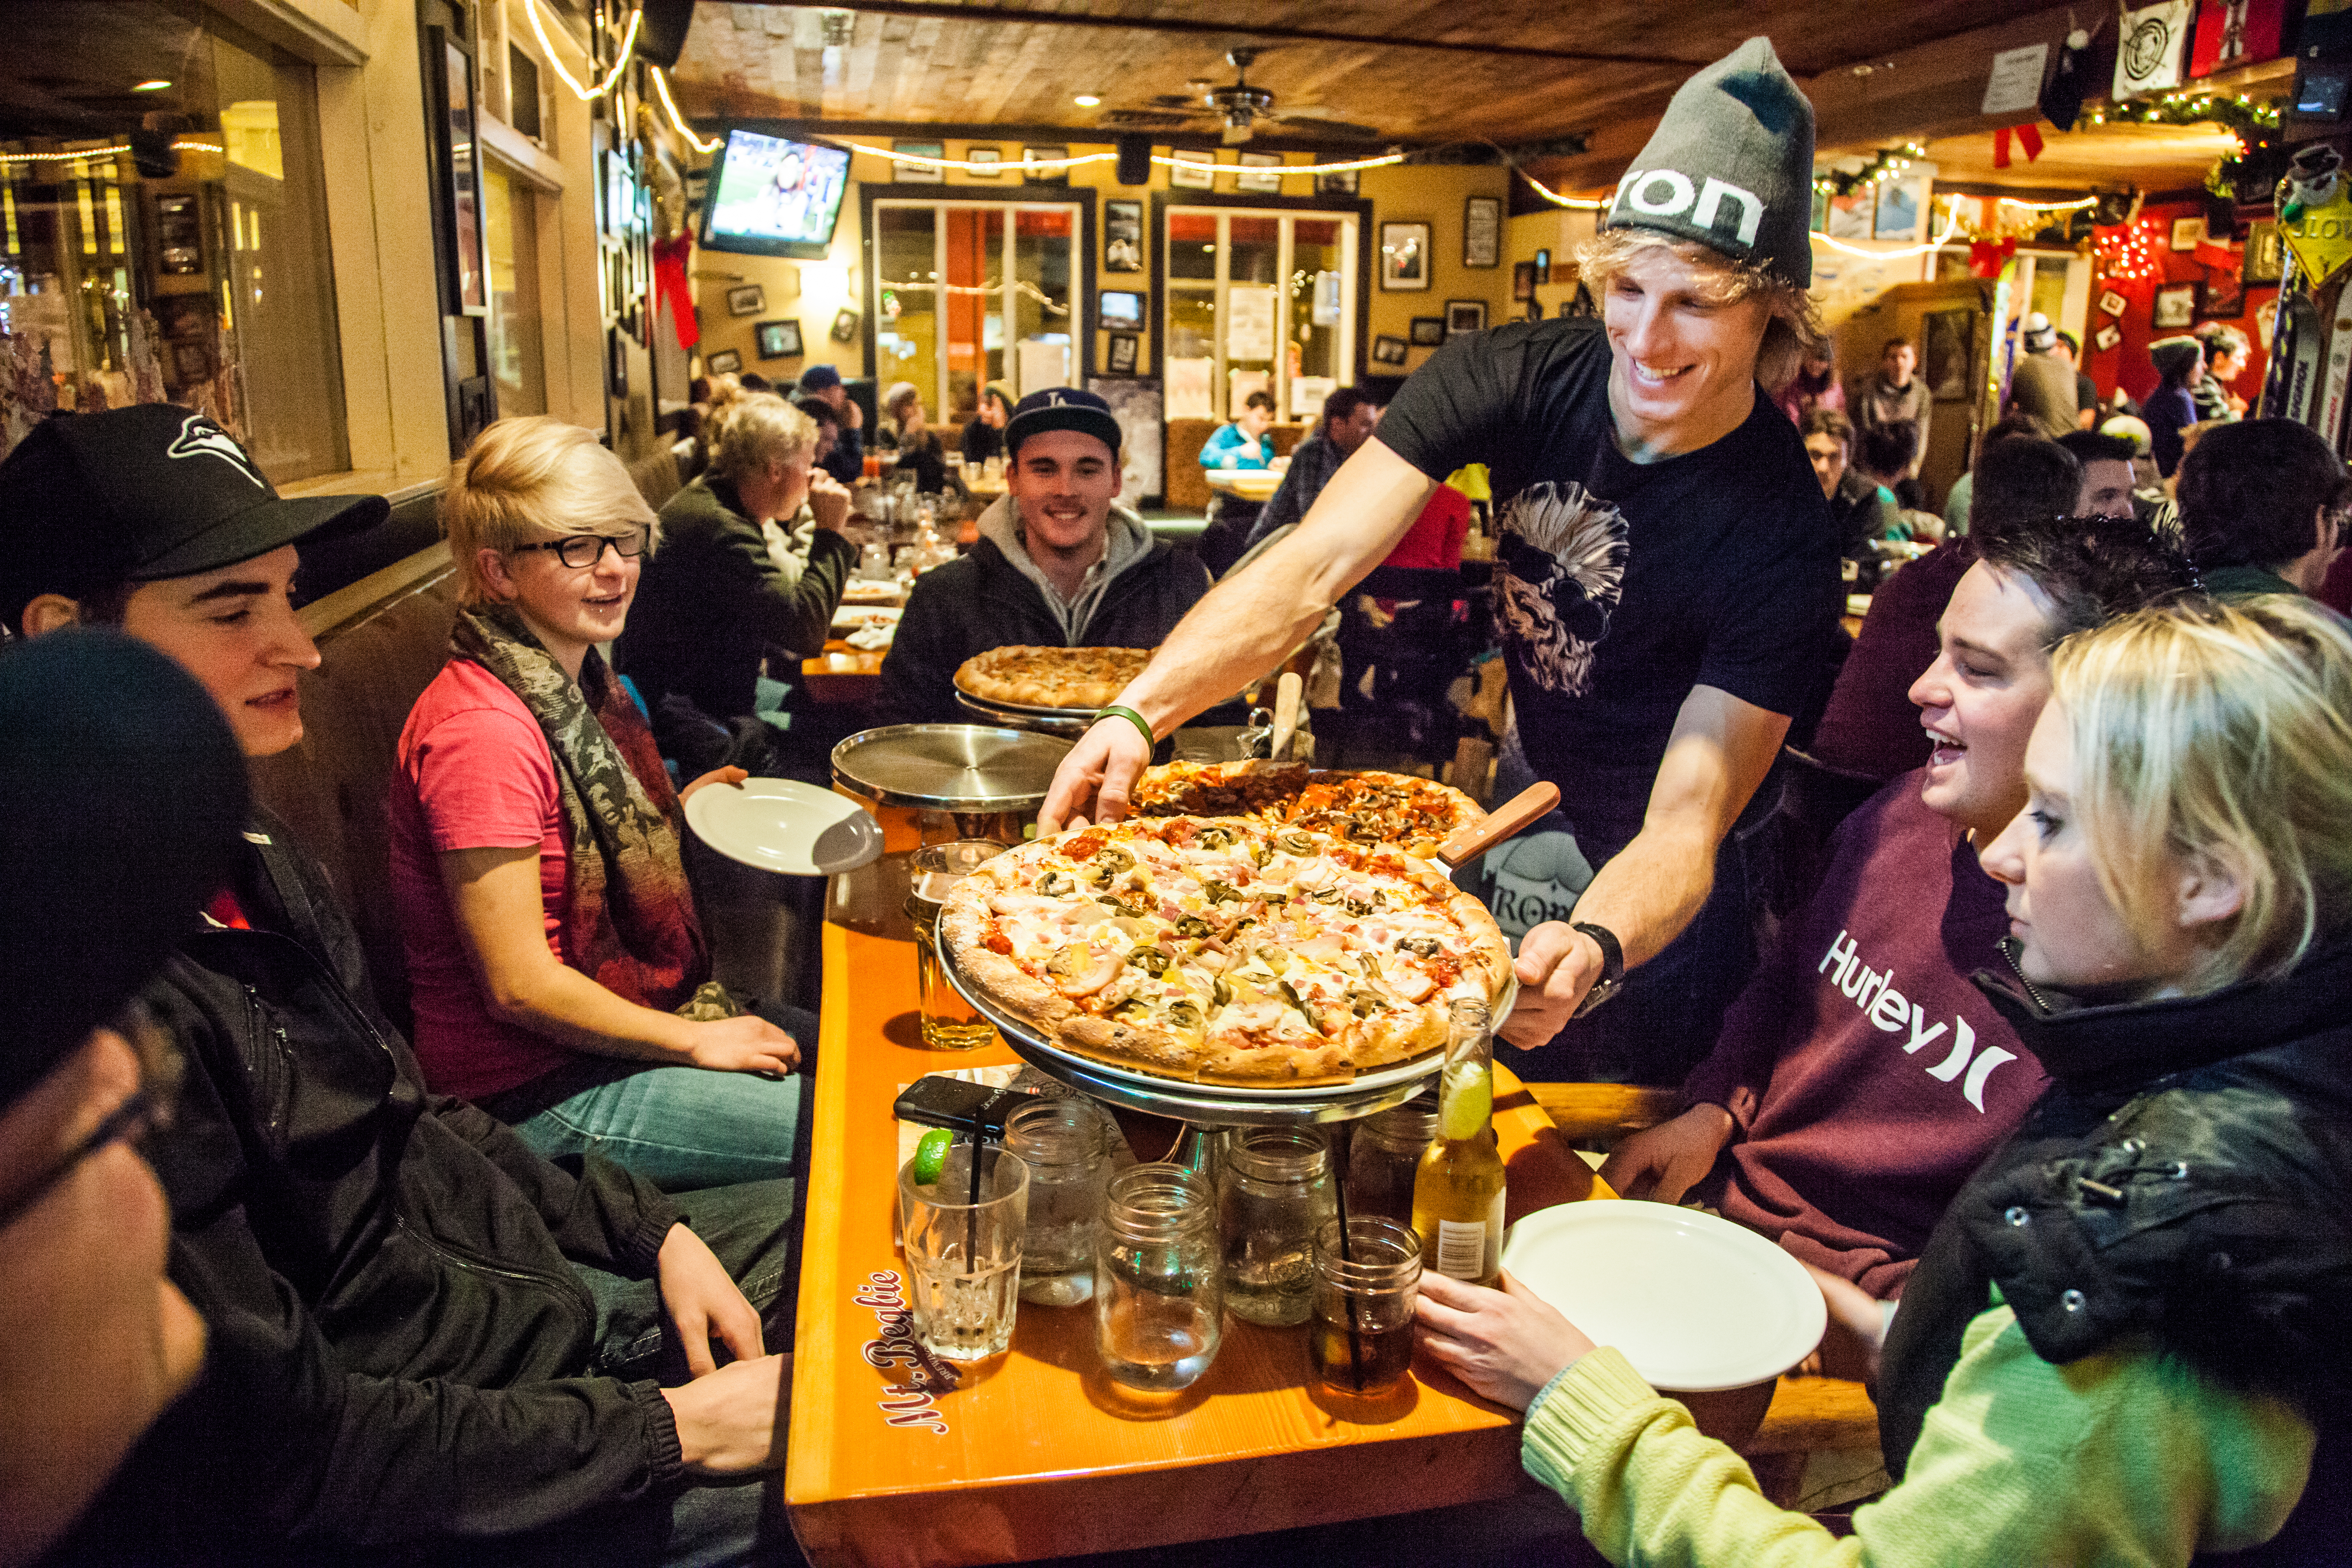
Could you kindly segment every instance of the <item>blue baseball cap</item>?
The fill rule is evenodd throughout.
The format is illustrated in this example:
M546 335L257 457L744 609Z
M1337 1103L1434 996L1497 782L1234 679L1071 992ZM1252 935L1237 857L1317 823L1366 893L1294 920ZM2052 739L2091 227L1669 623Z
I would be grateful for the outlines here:
M818 363L807 367L800 377L798 386L803 392L817 392L843 385L843 379L837 368L830 363Z
M1064 387L1045 389L1024 396L1013 409L1003 434L1008 457L1016 456L1022 442L1031 436L1055 430L1072 430L1093 436L1106 443L1115 459L1121 449L1123 432L1106 400L1093 392Z

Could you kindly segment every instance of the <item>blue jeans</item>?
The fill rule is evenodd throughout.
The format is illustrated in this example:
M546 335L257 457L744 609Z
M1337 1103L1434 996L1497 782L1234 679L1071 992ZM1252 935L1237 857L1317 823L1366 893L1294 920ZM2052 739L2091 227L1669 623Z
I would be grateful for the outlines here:
M583 1056L528 1083L480 1101L484 1109L513 1127L528 1144L545 1156L591 1152L605 1157L669 1192L796 1177L803 1161L802 1132L812 1079L817 1018L803 1008L760 1006L759 1014L792 1035L803 1052L801 1069L780 1080L752 1075Z

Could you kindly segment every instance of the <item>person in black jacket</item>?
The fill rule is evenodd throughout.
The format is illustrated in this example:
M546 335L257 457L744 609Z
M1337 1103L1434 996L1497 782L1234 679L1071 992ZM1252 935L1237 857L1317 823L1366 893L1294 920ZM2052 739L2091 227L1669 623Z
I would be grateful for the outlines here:
M205 1373L157 1424L60 1552L68 1562L354 1562L399 1552L436 1562L751 1562L780 1518L760 1487L698 1487L697 1478L764 1470L782 1458L774 1423L784 1372L761 1320L790 1270L790 1184L753 1183L672 1199L594 1155L549 1163L480 1110L426 1093L410 1049L377 1007L354 933L319 868L267 812L253 813L230 878L146 999L189 1065L175 1120L145 1145L173 1207L169 1272L210 1331ZM0 612L36 640L86 620L110 621L180 661L213 697L248 758L285 751L302 735L296 676L319 661L289 604L299 540L383 514L382 502L281 500L232 438L190 410L148 405L50 422L0 465Z
M980 518L980 541L968 554L919 577L882 669L876 717L879 723L971 721L954 698L953 675L966 658L1004 646L1155 647L1210 585L1199 559L1156 539L1135 513L1114 503L1120 488L1120 429L1104 399L1089 392L1056 388L1024 396L1006 426L1008 494Z

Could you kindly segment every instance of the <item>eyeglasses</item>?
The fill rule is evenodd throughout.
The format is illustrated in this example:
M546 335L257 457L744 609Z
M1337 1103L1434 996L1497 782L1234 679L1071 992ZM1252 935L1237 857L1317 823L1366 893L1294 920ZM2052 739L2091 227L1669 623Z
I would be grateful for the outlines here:
M69 1178L82 1163L119 1142L140 1142L152 1132L171 1126L184 1073L184 1061L169 1035L137 1007L110 1026L131 1043L140 1061L141 1087L104 1118L56 1164L24 1191L0 1201L0 1231L30 1211Z
M576 534L560 540L514 546L516 552L535 551L552 551L564 566L576 569L588 567L597 563L608 544L623 561L635 559L644 554L649 531L639 526L624 535Z

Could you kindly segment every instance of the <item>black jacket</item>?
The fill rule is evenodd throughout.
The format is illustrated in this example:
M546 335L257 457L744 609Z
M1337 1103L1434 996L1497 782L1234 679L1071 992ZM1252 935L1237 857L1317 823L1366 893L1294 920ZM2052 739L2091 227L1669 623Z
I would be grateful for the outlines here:
M1901 1477L1926 1414L1958 1360L1963 1331L1997 1282L2034 1352L2051 1363L2067 1363L2129 1339L2144 1339L2222 1383L2295 1404L2323 1433L2312 1486L2277 1545L2312 1531L2311 1512L2332 1514L2331 1544L2299 1561L2344 1561L2342 1476L2325 1472L2352 1388L2352 1338L2343 1328L2352 1288L2352 945L2315 954L2287 978L2186 999L2057 1012L1989 974L1977 979L2053 1079L2019 1130L1963 1189L1933 1234L1893 1322L1877 1391L1882 1440L1891 1475ZM2273 1561L2265 1547L2229 1562Z
M661 510L662 542L644 565L625 628L616 646L616 668L635 680L649 710L658 708L667 694L684 695L705 714L720 721L753 712L761 659L771 646L805 658L821 651L857 552L842 534L812 529L805 564L797 574L777 566L760 525L746 516L730 483L705 476L681 489Z
M96 1507L66 1557L99 1563L267 1558L268 1538L295 1538L320 1561L338 1561L355 1545L526 1530L676 1480L682 1474L675 1422L656 1385L586 1375L596 1311L570 1262L647 1279L677 1212L651 1185L595 1157L550 1163L482 1110L426 1093L408 1047L373 1005L356 939L315 865L265 816L235 887L253 930L207 929L188 938L147 1001L187 1056L188 1071L175 1123L148 1151L173 1205L170 1274L207 1322L211 1339L200 1384L153 1427Z
M1160 539L1109 582L1085 624L1067 638L1042 588L1011 562L994 541L983 535L969 553L918 578L882 670L875 713L877 724L974 721L954 699L953 675L962 662L979 653L1004 646L1157 647L1210 585L1199 559Z

